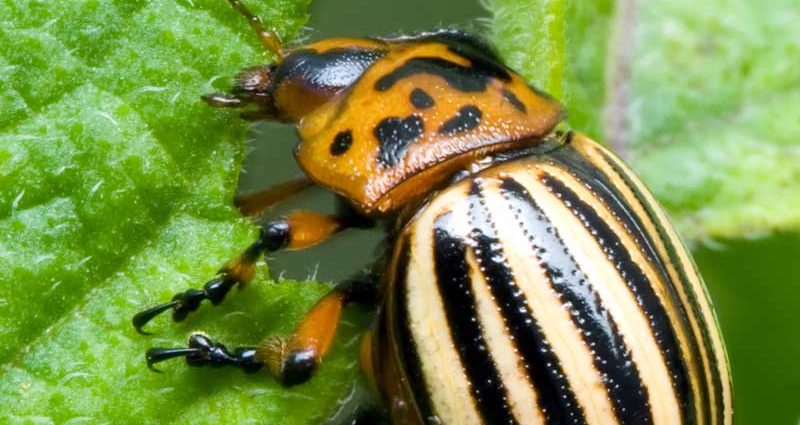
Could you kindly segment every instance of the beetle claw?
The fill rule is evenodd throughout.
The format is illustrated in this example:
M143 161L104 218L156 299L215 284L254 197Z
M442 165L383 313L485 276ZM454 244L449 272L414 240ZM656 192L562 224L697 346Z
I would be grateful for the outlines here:
M140 312L135 315L132 320L132 323L138 333L145 335L150 335L151 333L145 331L141 328L155 317L163 312L172 308L179 304L179 300L174 300L169 302L158 305Z
M161 373L161 371L152 366L155 364L172 358L198 353L197 352L201 350L197 348L152 348L147 351L145 356L148 368L157 373Z

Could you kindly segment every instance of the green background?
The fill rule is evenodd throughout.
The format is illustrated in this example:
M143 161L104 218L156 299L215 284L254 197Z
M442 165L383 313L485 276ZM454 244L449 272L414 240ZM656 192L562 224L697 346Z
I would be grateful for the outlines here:
M694 250L695 257L711 293L727 344L734 378L736 424L796 424L800 419L800 313L797 302L800 297L800 234L782 233L776 235L751 239L716 240L699 245ZM488 17L486 11L475 1L458 1L407 0L400 2L382 2L350 0L319 0L312 3L309 39L314 40L326 37L397 34L448 26L470 29L480 29L479 19ZM274 270L285 270L287 275L296 278L310 276L322 281L329 281L346 276L352 270L369 261L379 240L379 235L352 232L325 245L302 252L280 253L271 263ZM253 150L246 159L240 190L252 190L298 172L291 158L294 136L293 128L272 124L259 124L258 134L250 145ZM290 207L307 206L325 210L331 199L321 192L303 196ZM590 108L571 112L583 115L601 113Z

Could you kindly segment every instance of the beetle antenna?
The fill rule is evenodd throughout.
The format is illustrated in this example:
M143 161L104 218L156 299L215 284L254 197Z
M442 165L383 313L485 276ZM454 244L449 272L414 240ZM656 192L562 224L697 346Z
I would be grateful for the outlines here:
M282 42L277 34L274 30L266 30L261 20L255 15L239 0L228 0L232 7L242 15L244 16L250 26L256 33L261 43L267 50L271 52L280 60L281 60L286 56L282 50Z

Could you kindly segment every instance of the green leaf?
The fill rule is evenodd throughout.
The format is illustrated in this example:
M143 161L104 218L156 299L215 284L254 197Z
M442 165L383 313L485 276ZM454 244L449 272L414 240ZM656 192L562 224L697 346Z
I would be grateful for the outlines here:
M566 0L542 0L538 1L502 0L486 0L486 6L492 13L492 23L488 29L507 64L519 72L529 81L557 98L563 98L564 90L564 71L566 58L565 47L565 22Z
M64 2L18 1L0 3L0 234L0 414L10 423L304 423L331 410L354 376L359 326L345 322L333 354L313 382L286 391L266 373L246 375L234 370L190 370L180 361L163 364L164 374L153 374L145 368L143 353L151 346L183 346L190 331L202 329L230 346L258 344L266 335L288 333L297 319L328 287L320 284L297 282L269 283L264 270L247 291L233 295L219 308L205 307L184 323L172 324L166 316L152 323L153 338L136 335L129 321L134 313L189 287L197 287L214 275L217 268L254 240L255 229L231 207L242 159L247 125L230 112L210 109L198 99L204 92L227 89L239 68L269 61L243 19L221 0L174 0L126 1L75 0ZM274 0L248 3L286 39L291 39L306 21L308 0Z
M580 1L543 0L533 3L520 0L493 0L488 2L493 13L492 28L497 44L508 59L522 74L557 94L560 90L548 76L558 72L566 76L563 89L570 114L570 126L608 143L626 156L668 210L686 238L693 241L724 237L751 236L800 227L800 102L800 78L795 61L800 54L800 27L793 25L800 17L795 0L769 0L761 2L713 0L701 2L686 0L618 1L614 11L610 0ZM553 32L559 25L554 20L565 22L566 30ZM554 65L546 60L548 53L556 57Z
M666 206L676 213L678 222L690 237L750 235L785 229L797 229L800 224L800 119L800 78L794 58L800 57L800 27L790 24L800 18L800 12L794 0L770 0L763 2L658 2L657 8L643 10L642 19L662 22L642 31L637 72L631 82L635 93L642 93L634 99L635 120L649 123L636 131L634 141L651 141L650 146L637 147L636 166ZM654 51L646 52L649 43L660 47Z

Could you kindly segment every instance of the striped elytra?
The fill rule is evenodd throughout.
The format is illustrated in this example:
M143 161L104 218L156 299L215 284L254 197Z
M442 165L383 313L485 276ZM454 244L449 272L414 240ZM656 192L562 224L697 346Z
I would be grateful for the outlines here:
M570 143L549 152L508 160L458 181L429 200L405 226L398 237L387 277L387 293L374 350L379 361L378 373L396 377L382 387L387 398L402 402L390 404L395 423L472 424L724 424L732 423L731 388L725 351L710 302L693 262L658 203L618 158L584 136L576 135Z

